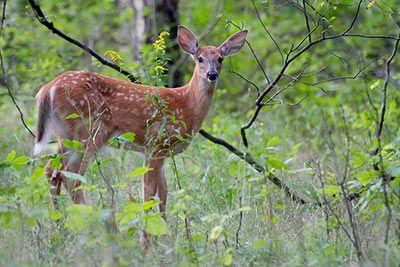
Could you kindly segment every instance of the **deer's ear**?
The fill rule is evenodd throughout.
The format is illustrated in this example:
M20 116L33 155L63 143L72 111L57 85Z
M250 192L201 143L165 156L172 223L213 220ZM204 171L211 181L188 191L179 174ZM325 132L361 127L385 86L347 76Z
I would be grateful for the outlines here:
M180 25L178 28L177 39L179 45L183 51L191 55L195 55L199 49L200 48L197 41L197 37L188 29L185 27Z
M247 30L243 30L239 32L232 35L227 39L223 42L223 43L219 48L221 52L224 57L230 56L236 54L243 46L246 40L246 37L248 32Z

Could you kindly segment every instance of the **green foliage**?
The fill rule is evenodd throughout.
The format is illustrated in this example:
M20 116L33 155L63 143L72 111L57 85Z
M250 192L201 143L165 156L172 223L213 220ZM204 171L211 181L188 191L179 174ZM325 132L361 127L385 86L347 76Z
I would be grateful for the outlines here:
M283 92L263 110L248 132L250 147L241 146L239 128L252 116L257 90L229 70L233 70L252 81L261 89L266 88L266 80L248 46L234 57L225 60L213 106L203 126L207 130L251 154L258 162L283 181L295 192L312 201L329 201L331 210L315 205L300 205L292 202L275 186L250 166L220 146L214 145L197 136L185 152L165 162L169 191L167 222L157 210L159 201L155 199L142 204L140 200L141 176L152 170L144 166L142 157L126 150L106 149L97 155L101 169L115 190L115 217L118 233L112 239L108 228L111 213L108 188L99 172L99 165L95 161L84 176L64 171L65 178L80 180L88 202L84 205L73 205L65 189L59 198L60 209L52 208L49 193L52 188L47 181L45 165L61 170L63 154L49 154L42 157L32 157L32 140L19 121L19 115L6 94L0 95L0 149L0 265L107 265L109 252L117 247L117 256L121 265L143 265L140 232L144 229L154 236L154 248L146 259L146 265L247 265L324 266L357 265L356 252L343 227L352 234L343 193L359 195L351 204L366 265L397 266L400 260L398 230L399 222L400 155L398 75L399 64L398 55L394 61L388 90L385 122L382 136L380 154L373 153L379 146L375 134L380 107L385 65L393 41L386 39L342 38L321 43L292 63L285 73L295 77L307 66L301 81ZM13 91L24 113L28 126L34 128L37 113L33 99L40 87L64 71L74 69L89 69L106 75L127 79L116 72L91 59L82 51L53 35L38 23L26 1L8 1L7 18L0 42ZM38 1L57 27L77 39L89 44L117 64L139 75L143 83L162 86L168 82L169 48L175 43L166 37L171 25L160 25L151 42L141 47L140 61L133 61L132 45L123 30L134 14L131 8L120 9L116 1L103 0L67 1ZM251 1L227 1L222 10L215 1L186 1L180 1L180 21L199 35L217 17L215 26L200 44L218 45L237 29L232 22L249 30L248 39L270 78L275 76L281 68L281 55L258 21ZM303 39L307 31L297 1L284 4L272 1L255 1L262 20L284 53ZM395 35L398 30L389 16L390 11L398 9L396 2L368 1L363 3L354 31L366 34ZM325 15L327 30L338 33L344 30L354 16L355 1L318 1L312 3L316 8L307 10L314 16ZM111 146L124 148L135 140L134 133L124 133L109 140ZM167 120L176 121L174 117L163 110L164 104L154 94L147 99L159 108L164 119L159 131L161 137ZM83 144L76 140L64 140L62 144L78 153L84 152ZM191 78L193 64L184 60L185 82ZM388 217L387 205L391 208L390 230L387 244L384 236ZM315 84L336 77L353 76L368 64L356 79L343 79ZM271 93L293 81L289 76L284 76ZM376 164L385 170L391 180L385 182L380 171L375 170ZM313 41L323 33L321 26L313 34ZM74 113L66 115L68 120L75 120L81 115ZM133 200L126 199L127 191L132 191ZM329 136L334 144L334 154L329 146ZM145 13L151 16L151 10L145 7ZM324 187L318 177L319 173L323 177Z

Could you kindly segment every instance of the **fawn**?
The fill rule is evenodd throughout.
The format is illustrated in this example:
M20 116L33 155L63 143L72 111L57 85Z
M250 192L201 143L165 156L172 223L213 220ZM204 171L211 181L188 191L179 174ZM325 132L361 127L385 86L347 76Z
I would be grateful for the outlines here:
M165 214L167 199L167 186L163 169L165 158L179 153L187 147L191 139L199 130L211 105L223 59L236 53L242 48L246 40L247 30L243 30L231 36L218 47L210 46L200 47L194 34L184 26L178 26L177 40L182 50L190 55L196 63L192 78L188 84L177 88L167 88L143 85L108 77L95 73L84 71L69 71L62 74L41 88L36 98L39 112L34 153L38 154L49 141L52 133L58 137L57 153L63 153L62 164L63 170L83 175L92 154L106 144L109 138L125 132L134 132L134 141L129 147L145 154L146 163L151 170L144 175L142 191L142 200L147 201L158 193L160 213ZM85 199L78 180L69 181L59 170L46 166L46 172L51 188L51 202L56 206L62 183L69 192L74 203L84 203ZM63 146L62 139L76 139L84 145L84 150L79 152Z

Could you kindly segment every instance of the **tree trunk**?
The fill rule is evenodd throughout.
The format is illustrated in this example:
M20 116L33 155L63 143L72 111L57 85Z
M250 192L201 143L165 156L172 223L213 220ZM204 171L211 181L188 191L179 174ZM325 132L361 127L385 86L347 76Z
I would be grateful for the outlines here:
M156 0L156 7L157 21L160 26L160 30L167 30L170 34L169 38L171 43L175 44L169 47L167 51L170 59L171 57L171 61L168 65L169 70L178 61L181 55L180 51L179 46L176 41L177 28L180 22L179 19L179 9L178 0ZM183 69L179 69L170 74L169 85L171 87L177 87L183 84Z
M122 29L122 43L129 45L132 55L133 60L137 61L137 60L141 61L140 53L141 47L145 44L152 44L160 32L167 31L170 33L169 42L175 44L167 48L168 57L172 60L168 64L168 69L172 70L172 67L179 59L182 54L176 41L177 28L179 24L179 19L178 0L118 0L118 6L122 15L124 8L133 8L133 16L131 21L124 22ZM168 86L175 87L181 86L183 83L183 65L181 68L170 73L169 83Z

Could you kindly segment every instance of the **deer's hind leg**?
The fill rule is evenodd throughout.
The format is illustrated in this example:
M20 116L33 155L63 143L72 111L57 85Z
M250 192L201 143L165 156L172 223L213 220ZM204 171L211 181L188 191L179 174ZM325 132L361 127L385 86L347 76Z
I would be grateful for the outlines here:
M69 181L67 177L60 171L50 166L50 161L45 169L48 180L51 186L50 192L51 194L51 202L53 207L58 208L58 203L57 199L61 192L61 187L62 183L70 194L74 203L78 204L80 203L84 203L84 198L82 190L76 188L80 185L80 181L76 180ZM78 173L81 164L83 158L80 152L67 148L62 145L62 140L58 139L57 154L63 154L62 159L62 170L65 171Z
M64 170L71 172L76 173L83 176L87 168L94 153L106 143L108 139L111 135L111 131L104 131L94 136L92 140L87 140L85 143L85 151L74 151L69 160ZM68 181L65 179L64 185L70 193L72 200L75 204L80 204L85 203L85 200L83 190L79 188L81 184L81 181L77 180Z
M59 171L51 166L51 161L49 161L46 166L45 168L45 172L49 183L51 187L50 192L51 204L53 208L58 208L58 201L57 199L61 192L61 186L65 179L66 179L64 175ZM56 153L59 154L63 153L63 148L61 143L59 140L57 148Z
M79 186L81 185L81 181L74 179L75 180L70 180L66 178L66 179L62 180L65 187L69 193L74 204L81 204L85 203L85 200L83 191ZM69 154L66 165L64 165L64 170L69 172L78 173L82 164L84 159L87 152L76 151L70 150L70 154Z

